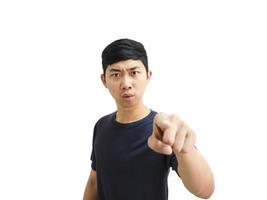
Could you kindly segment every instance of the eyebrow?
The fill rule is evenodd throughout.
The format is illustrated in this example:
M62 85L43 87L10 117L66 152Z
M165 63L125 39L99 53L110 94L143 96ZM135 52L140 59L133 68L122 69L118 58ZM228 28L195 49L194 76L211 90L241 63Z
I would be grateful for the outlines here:
M109 69L109 72L120 72L122 70L118 69L113 68Z
M128 70L132 70L130 71L135 70L141 68L139 66L135 66L133 67Z
M127 70L127 71L131 71L141 68L139 66L136 66L132 67L128 69ZM108 70L110 71L108 72L120 72L121 70L120 69L112 68Z

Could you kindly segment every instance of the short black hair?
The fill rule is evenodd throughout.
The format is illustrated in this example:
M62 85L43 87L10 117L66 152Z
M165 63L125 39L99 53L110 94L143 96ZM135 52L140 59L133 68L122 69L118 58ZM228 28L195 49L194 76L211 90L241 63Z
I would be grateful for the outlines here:
M143 44L134 40L125 38L126 39L122 39L116 40L111 43L106 47L105 48L102 53L102 64L104 75L107 67L110 65L117 62L130 59L136 60L140 60L144 65L147 72L148 72L148 63L147 54Z

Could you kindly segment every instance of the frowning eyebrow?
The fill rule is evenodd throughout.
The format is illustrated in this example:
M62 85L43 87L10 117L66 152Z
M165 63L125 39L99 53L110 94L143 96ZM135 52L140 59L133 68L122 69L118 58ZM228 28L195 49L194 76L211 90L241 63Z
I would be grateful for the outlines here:
M141 68L138 66L136 66L129 69L131 71Z
M110 71L108 72L120 72L121 70L122 69L112 68L108 70ZM128 69L126 70L128 71L133 71L140 68L139 66L134 66L136 67L132 67Z
M109 69L109 72L120 72L122 70L118 69L113 68Z

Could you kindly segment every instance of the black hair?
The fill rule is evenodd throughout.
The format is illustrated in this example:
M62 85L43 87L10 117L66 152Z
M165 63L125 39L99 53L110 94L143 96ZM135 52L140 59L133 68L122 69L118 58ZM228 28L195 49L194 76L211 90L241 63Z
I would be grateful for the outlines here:
M117 62L129 59L138 60L140 60L144 65L147 72L148 72L148 61L146 51L142 43L129 39L118 39L120 40L116 40L111 43L106 47L105 48L102 53L102 64L104 75L107 67L110 65Z

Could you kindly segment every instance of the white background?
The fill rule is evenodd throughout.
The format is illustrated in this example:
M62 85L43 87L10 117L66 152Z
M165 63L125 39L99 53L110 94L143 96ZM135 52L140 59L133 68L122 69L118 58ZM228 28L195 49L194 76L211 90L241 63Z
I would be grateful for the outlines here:
M0 200L24 199L33 200L81 200L90 170L90 158L93 126L100 117L115 110L115 105L107 90L100 83L101 65L101 52L106 45L112 41L123 37L131 38L142 42L146 47L153 76L145 96L145 103L154 110L177 114L189 124L198 134L197 147L208 161L215 175L216 189L211 199L217 200L236 199L266 199L266 155L267 113L267 75L265 70L267 66L267 8L264 1L229 0L219 1L143 1L63 1L58 0L36 1L21 1L3 0L0 4L0 161ZM197 199L185 189L175 173L171 172L169 179L169 199Z

